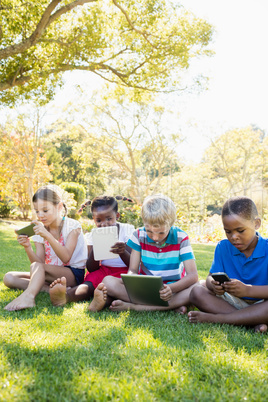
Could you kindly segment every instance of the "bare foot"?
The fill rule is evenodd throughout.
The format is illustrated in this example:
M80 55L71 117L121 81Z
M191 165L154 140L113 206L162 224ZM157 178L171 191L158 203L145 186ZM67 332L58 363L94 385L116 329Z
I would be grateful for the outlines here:
M6 310L9 311L15 311L24 309L29 308L31 308L35 306L35 297L25 291L22 294L7 305L3 308Z
M113 311L123 311L133 309L134 304L130 303L120 300L115 300L111 303L110 308Z
M182 306L174 310L176 312L182 315L186 314L187 312L187 308L186 306Z
M65 277L61 277L52 282L50 285L49 293L51 301L54 306L63 306L67 303L66 284L66 279Z
M190 311L188 314L189 322L193 323L202 322L217 322L216 319L216 315L214 314L206 313L199 311Z
M107 298L107 289L104 284L105 283L100 283L94 291L94 297L88 308L88 310L92 312L96 312L101 310L104 308Z
M258 324L260 325L256 325L254 328L255 332L259 333L263 333L267 332L267 325L265 324Z

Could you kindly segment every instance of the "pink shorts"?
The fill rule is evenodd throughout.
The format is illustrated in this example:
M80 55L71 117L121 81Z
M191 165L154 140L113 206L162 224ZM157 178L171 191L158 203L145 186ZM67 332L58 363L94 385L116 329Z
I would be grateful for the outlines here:
M115 277L120 278L122 273L124 273L124 274L128 272L128 267L123 268L113 267L109 267L101 265L99 269L93 272L87 272L84 278L84 282L91 282L95 289L98 285L98 284L102 282L103 278L109 275Z

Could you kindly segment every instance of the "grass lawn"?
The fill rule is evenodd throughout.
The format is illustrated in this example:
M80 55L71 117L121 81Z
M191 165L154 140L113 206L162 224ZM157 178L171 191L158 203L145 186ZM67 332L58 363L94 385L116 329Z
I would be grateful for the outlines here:
M36 302L38 307L18 312L5 312L3 307L22 292L7 289L3 284L2 280L5 273L11 270L29 270L29 263L23 249L16 241L13 227L0 221L0 330L1 334L0 363L0 401L179 401L267 401L267 377L268 365L267 356L268 338L267 334L255 334L252 329L223 325L201 324L189 324L186 316L180 316L173 312L129 312L113 313L108 310L92 314L87 313L87 303L70 304L62 308L51 307L48 294L38 294ZM205 279L213 257L214 246L206 245L193 245L200 277Z

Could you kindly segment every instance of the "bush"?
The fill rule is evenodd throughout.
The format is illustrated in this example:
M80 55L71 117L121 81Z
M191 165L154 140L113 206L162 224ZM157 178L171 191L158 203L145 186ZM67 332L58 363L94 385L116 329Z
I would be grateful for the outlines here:
M0 197L0 217L5 218L6 218L10 215L12 208L10 201L6 198L4 198Z
M136 204L130 206L128 202L126 206L125 203L127 202L122 201L122 205L120 202L119 207L120 216L119 220L120 222L125 223L132 224L136 228L143 226L143 224L141 216L141 206Z
M60 187L67 192L72 194L74 195L74 199L76 202L76 208L71 208L69 212L68 213L69 216L78 220L80 216L77 213L77 211L82 203L83 203L86 197L86 191L83 185L73 182L64 182L60 184Z

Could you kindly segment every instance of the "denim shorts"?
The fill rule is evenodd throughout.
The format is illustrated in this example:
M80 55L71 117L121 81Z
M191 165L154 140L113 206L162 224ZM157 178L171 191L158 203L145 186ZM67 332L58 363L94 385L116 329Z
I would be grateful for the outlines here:
M78 268L74 268L70 266L65 266L71 270L75 277L75 278L77 285L79 285L84 282L85 269Z

